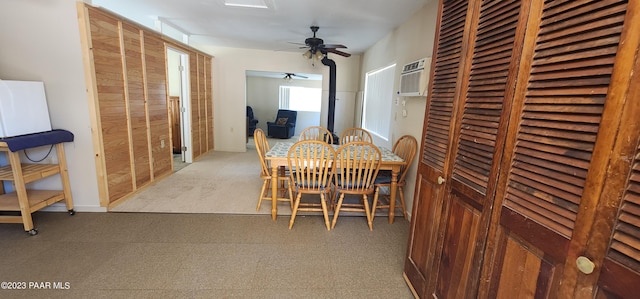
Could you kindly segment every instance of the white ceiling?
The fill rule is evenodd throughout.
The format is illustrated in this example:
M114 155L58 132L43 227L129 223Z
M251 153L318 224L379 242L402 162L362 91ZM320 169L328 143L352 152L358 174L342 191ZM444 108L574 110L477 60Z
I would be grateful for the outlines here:
M415 12L430 0L232 0L236 1L266 1L269 8L265 9L224 6L225 0L92 0L93 5L100 6L147 26L152 27L159 21L181 31L189 36L189 43L193 45L210 45L223 47L246 48L282 51L301 51L296 43L304 43L304 39L313 36L309 26L316 25L320 27L316 37L322 38L326 44L343 44L349 48L343 51L353 54L362 53L409 18Z

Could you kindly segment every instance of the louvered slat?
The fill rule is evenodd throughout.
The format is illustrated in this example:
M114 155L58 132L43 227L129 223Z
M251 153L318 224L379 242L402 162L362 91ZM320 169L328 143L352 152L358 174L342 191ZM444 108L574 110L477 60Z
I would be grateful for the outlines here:
M493 158L509 72L509 68L513 53L516 30L520 6L520 1L484 1L482 2L469 83L469 88L466 96L458 147L458 151L454 165L453 178L472 188L482 194L486 194L493 162Z
M615 228L609 254L610 258L640 273L640 144L638 147L625 194L624 194L618 221Z
M467 11L468 1L443 1L441 28L438 39L438 45L437 56L434 62L434 69L433 82L428 109L427 121L425 130L424 151L422 155L422 162L443 172L444 162L448 150L449 130L452 115L457 76L461 57L461 47Z
M536 202L541 205L537 205L532 201L528 199L532 196L525 191L518 190L518 192L513 192L510 204L510 208L518 210L528 210L532 215L536 215L536 221L548 227L555 227L557 231L563 234L570 234L572 230L571 225L563 225L558 223L558 219L568 219L560 215L555 213L550 209L553 205L544 205L544 202ZM522 195L522 197L518 197L518 195Z
M526 216L566 236L571 236L596 138L608 89L626 8L625 1L563 1L547 1L545 5L522 115L513 163L511 167L505 205ZM544 205L554 207L543 210L535 208Z

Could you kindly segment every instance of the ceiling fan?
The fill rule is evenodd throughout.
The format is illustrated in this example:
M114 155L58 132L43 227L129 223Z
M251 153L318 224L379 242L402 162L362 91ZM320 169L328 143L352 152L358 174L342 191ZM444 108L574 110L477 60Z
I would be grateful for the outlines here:
M293 73L284 73L284 77L283 78L284 80L289 82L295 78L293 77L303 78L301 79L306 79L309 77L301 75L300 75Z
M339 44L324 44L324 40L315 36L319 28L318 26L311 26L310 28L313 33L313 37L307 38L305 40L305 47L300 47L309 49L302 55L309 59L310 59L317 55L320 56L325 55L328 53L333 53L345 57L350 57L351 54L338 50L336 50L341 48L346 49L347 47L343 45Z

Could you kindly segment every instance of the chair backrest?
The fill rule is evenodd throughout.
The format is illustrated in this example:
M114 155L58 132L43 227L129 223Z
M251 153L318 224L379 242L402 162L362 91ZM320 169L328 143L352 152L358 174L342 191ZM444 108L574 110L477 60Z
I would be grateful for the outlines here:
M360 128L354 128L356 127L352 128L349 128L345 130L341 133L340 142L340 144L345 144L350 142L359 141L368 142L372 143L373 141L372 137L370 133L364 129Z
M333 145L333 137L331 132L327 128L319 126L311 126L306 128L301 132L299 137L299 141L308 140L317 140L326 142Z
M286 124L293 124L295 125L297 117L297 111L292 110L280 109L279 109L277 113L276 119L275 122L278 123L278 120L286 118Z
M246 106L246 116L250 118L250 119L254 119L254 114L251 106Z
M259 157L261 165L261 176L270 176L270 168L265 159L265 155L270 149L270 147L266 135L262 129L259 128L254 131L254 141L256 148L257 153Z
M380 168L381 154L380 150L373 144L369 142L357 141L341 145L336 152L335 182L336 186L343 191L363 193L369 193L374 191L374 182Z
M415 157L417 150L417 140L413 136L409 135L404 135L397 140L392 149L395 154L403 159L407 163L400 168L400 174L398 178L398 182L404 182L407 172L406 170L410 167L412 162Z
M313 140L297 141L289 150L288 155L288 163L291 179L297 191L301 191L307 193L319 193L329 191L329 186L331 182L332 176L331 166L333 165L335 157L335 152L332 146L323 141Z

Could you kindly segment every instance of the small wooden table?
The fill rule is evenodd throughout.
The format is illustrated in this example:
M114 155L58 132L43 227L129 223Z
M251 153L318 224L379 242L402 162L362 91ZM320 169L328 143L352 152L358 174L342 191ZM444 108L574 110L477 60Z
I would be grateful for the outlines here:
M32 213L57 202L64 201L70 214L74 215L73 204L63 143L73 141L73 136L70 132L62 130L51 131L21 136L0 139L0 152L6 155L9 164L0 167L0 211L19 211L21 216L0 216L0 223L23 223L24 229L31 235L37 234L31 215ZM18 151L44 145L55 146L58 160L58 164L31 164L21 163ZM51 176L59 174L62 184L62 190L27 190L26 184ZM16 191L6 194L2 184L3 181L11 181Z
M271 167L272 213L272 219L277 220L277 200L279 168L288 165L287 155L290 148L296 142L276 142L265 155L265 159L270 161ZM396 155L390 150L383 147L379 147L382 155L380 170L390 170L392 173L390 192L389 224L393 223L395 214L395 201L397 189L397 180L400 169L406 162L400 157ZM332 145L336 151L339 145Z

